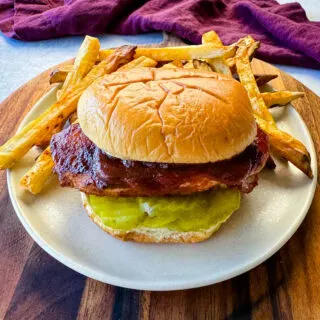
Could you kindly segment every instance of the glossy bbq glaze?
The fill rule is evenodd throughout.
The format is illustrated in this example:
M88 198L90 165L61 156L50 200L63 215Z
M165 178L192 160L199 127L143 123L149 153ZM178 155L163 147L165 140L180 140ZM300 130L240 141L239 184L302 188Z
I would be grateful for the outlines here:
M269 155L269 145L267 137L259 128L255 141L240 154L231 159L213 163L197 164L179 164L157 163L123 160L109 156L86 137L77 123L55 135L51 141L51 150L55 164L55 170L58 174L61 186L73 187L90 194L102 195L147 196L178 194L189 194L210 189L217 184L222 184L237 188L242 192L249 193L257 184L257 173L264 167Z

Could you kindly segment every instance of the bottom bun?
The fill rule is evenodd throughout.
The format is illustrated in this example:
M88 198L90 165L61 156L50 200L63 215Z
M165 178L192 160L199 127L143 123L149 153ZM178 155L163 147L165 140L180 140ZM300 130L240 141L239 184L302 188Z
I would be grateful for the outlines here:
M89 200L87 194L81 192L81 194L83 205L92 221L96 223L99 227L109 234L113 236L118 239L125 241L132 241L146 243L193 243L200 242L206 240L212 236L216 231L218 231L222 224L228 220L232 214L232 212L225 220L221 221L207 229L199 231L190 231L186 232L169 230L168 228L149 228L143 227L135 228L131 230L127 230L114 229L105 225L102 221L100 217L94 212L88 200Z

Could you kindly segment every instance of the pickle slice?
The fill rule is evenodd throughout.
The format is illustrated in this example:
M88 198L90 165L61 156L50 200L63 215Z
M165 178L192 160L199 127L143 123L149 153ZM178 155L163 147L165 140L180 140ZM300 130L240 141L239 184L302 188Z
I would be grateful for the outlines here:
M239 208L240 204L240 192L232 189L222 189L205 192L188 196L158 197L139 197L135 198L131 197L105 197L89 196L90 204L96 214L100 217L104 224L115 229L130 230L137 227L160 228L166 227L171 230L182 231L197 231L203 229L207 229L211 226L220 224L226 221L233 212Z

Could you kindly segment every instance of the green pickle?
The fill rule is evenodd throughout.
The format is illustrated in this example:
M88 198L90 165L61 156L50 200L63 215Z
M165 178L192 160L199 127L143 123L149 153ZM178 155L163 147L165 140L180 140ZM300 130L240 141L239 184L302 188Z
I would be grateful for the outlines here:
M171 230L182 231L198 231L202 229L207 229L211 226L220 224L227 220L231 214L240 207L240 192L232 189L222 189L205 192L189 196L147 197L139 197L135 198L129 197L100 197L89 195L89 201L95 214L99 216L105 225L115 229L128 230L138 227L157 228L161 228L165 227Z

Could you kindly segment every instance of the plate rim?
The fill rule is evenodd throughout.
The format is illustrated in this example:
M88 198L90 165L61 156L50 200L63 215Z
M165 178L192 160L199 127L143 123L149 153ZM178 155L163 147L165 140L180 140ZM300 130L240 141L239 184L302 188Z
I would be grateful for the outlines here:
M206 286L214 284L233 278L246 272L254 268L264 262L285 245L294 234L304 220L313 201L317 183L317 170L318 172L316 152L312 137L306 124L299 113L291 106L292 110L298 118L302 126L303 133L309 141L311 147L309 151L314 163L312 169L314 173L314 177L310 184L312 184L306 200L297 220L293 222L281 239L263 254L254 259L249 263L236 267L230 272L226 274L217 276L212 275L196 281L188 280L176 280L173 282L169 280L160 282L156 281L155 282L149 281L143 282L140 280L130 280L108 274L107 271L103 273L73 261L73 259L57 251L34 230L25 218L14 193L14 185L12 181L11 169L7 170L7 186L9 193L10 199L16 214L27 232L40 247L50 255L63 264L75 271L85 276L105 283L130 289L157 291L163 291L182 290ZM43 95L28 112L18 127L17 132L28 122L27 120L38 107L42 104L45 99L56 91L59 87L54 87Z

